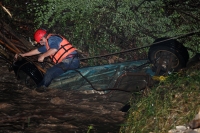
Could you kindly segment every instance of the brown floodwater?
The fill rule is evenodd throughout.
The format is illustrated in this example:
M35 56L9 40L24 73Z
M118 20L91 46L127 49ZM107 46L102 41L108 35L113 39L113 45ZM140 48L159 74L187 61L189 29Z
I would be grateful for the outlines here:
M79 92L62 90L54 88L50 89L45 92L38 92L32 89L28 88L22 84L16 78L13 72L9 72L7 67L5 64L1 64L0 71L0 132L7 133L88 133L118 133L121 125L125 119L126 112L121 111L121 109L125 104L129 96L126 92L115 92L107 94L102 95L98 94L83 94ZM92 128L89 132L89 130L92 126Z

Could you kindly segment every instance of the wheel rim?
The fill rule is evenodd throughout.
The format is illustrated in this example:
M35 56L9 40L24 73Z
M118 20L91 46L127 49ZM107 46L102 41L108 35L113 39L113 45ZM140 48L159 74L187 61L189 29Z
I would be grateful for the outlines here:
M31 77L24 72L20 70L19 73L20 79L23 83L25 85L29 88L32 89L36 88L37 85Z
M179 60L175 54L169 51L164 50L161 50L157 51L154 55L154 59L156 59L155 65L157 66L155 67L159 67L161 64L161 70L162 70L166 71L167 69L171 71L172 70L179 66L180 63ZM160 65L160 63L161 59L162 61Z

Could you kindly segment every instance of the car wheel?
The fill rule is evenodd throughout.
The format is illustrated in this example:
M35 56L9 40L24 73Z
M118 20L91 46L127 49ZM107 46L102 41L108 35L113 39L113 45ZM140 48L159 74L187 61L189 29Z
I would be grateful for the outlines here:
M187 62L189 58L189 55L186 47L175 39L164 38L160 38L156 40L155 40L153 45L151 45L148 53L148 57L150 61L153 65L153 69L156 73L158 75L162 75L170 72L176 72L182 68L186 67Z
M23 84L27 87L31 89L35 89L37 87L37 83L27 74L25 72L21 70L20 70L18 74L19 77L21 82L23 83L21 84Z
M43 78L43 73L35 66L36 65L32 63L23 58L24 59L19 60L14 63L13 64L13 69L17 77L28 87L35 87L35 83L37 85L41 82Z

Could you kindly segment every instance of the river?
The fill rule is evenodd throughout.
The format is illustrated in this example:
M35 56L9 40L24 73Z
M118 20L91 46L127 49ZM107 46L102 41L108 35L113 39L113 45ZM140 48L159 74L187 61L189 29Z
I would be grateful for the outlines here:
M7 133L118 133L121 125L124 122L126 113L120 110L125 104L116 99L112 99L112 94L106 94L102 95L98 94L83 94L78 92L61 90L56 88L50 89L45 92L38 92L33 89L30 89L20 83L20 81L16 79L14 72L9 72L7 67L5 63L1 62L0 73L1 74L0 81L1 82L0 87L0 132Z

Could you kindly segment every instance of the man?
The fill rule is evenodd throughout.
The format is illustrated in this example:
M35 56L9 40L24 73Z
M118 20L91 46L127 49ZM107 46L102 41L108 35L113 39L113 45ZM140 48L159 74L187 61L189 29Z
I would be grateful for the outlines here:
M38 86L38 88L45 88L49 86L52 80L62 74L67 70L71 69L75 69L79 67L80 62L78 58L76 48L73 47L66 39L59 35L53 34L48 34L46 30L42 29L38 29L34 34L34 38L36 42L42 45L42 46L36 49L30 51L26 53L20 54L16 54L15 56L16 60L18 56L19 55L23 57L36 55L41 54L38 59L39 62L43 62L46 57L50 56L50 57L55 64L55 65L47 70L42 81L41 82Z

